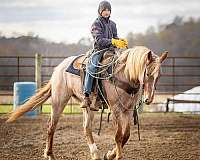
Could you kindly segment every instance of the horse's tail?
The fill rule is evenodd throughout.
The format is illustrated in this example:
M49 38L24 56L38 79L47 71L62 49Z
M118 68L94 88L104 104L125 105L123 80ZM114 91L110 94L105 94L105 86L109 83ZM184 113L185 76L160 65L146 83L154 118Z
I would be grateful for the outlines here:
M9 119L5 122L12 122L14 121L25 113L31 110L36 108L45 102L51 95L51 81L49 81L45 86L38 90L36 94L31 97L30 98L29 100L22 105L9 115Z

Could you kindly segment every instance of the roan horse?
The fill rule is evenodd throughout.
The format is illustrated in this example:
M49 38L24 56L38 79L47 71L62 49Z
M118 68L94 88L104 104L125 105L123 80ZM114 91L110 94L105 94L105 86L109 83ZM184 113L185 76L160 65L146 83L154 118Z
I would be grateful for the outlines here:
M60 116L67 102L72 96L77 98L81 102L83 98L81 78L65 71L75 58L75 56L67 58L56 67L49 82L42 88L24 104L11 114L7 122L12 122L25 113L41 105L51 96L52 104L51 116L48 124L46 146L44 153L45 158L55 159L52 148L53 142L53 136ZM146 47L140 46L136 46L136 47L125 50L118 57L113 76L125 84L132 87L136 85L143 86L144 90L143 94L145 103L149 104L153 101L155 89L155 86L160 75L160 70L161 64L166 58L168 53L166 52L159 57ZM111 152L110 150L105 154L104 159L112 159L116 158L117 160L122 159L122 150L129 138L130 134L130 125L134 104L135 106L139 96L138 92L133 95L128 93L123 89L117 86L112 81L104 80L101 82L105 89L109 105L113 118L114 126L116 130L115 135L115 141L116 145ZM92 135L92 121L94 117L94 113L88 107L83 110L83 125L84 131L90 151L92 159L101 159L100 155Z

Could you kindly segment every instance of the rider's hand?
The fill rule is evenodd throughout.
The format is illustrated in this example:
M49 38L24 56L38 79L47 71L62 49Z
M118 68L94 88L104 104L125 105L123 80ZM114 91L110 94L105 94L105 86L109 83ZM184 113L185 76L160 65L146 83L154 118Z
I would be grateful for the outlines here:
M112 38L112 45L116 46L118 48L127 48L128 44L128 41L124 39L116 39Z
M125 45L128 46L128 42L127 39L121 38L119 39L125 42L123 43L127 44Z

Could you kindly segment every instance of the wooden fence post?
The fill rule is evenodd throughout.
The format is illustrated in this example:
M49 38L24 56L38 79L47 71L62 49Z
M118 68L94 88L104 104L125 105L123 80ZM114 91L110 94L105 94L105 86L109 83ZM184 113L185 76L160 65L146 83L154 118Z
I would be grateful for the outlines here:
M36 53L35 56L35 77L36 87L37 89L41 88L42 79L42 75L41 71L42 67L41 69L42 65L42 58L40 54ZM40 114L42 110L42 106L40 106L38 111Z
M169 112L169 104L170 100L171 99L167 98L166 107L166 111L164 112Z

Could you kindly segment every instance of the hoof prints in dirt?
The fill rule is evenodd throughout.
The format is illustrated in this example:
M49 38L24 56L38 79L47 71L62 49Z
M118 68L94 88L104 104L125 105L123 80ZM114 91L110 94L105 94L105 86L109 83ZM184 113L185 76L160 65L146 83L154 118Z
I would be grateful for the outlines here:
M157 159L172 160L200 160L200 116L196 115L180 116L180 114L167 114L165 115L160 113L158 114L142 114L140 118L141 122L141 141L138 140L136 127L132 125L131 132L131 136L127 144L124 149L124 155L123 159L128 160L138 159L141 160L153 160ZM45 147L46 129L48 116L42 115L34 119L22 118L11 124L5 124L6 117L0 115L0 160L11 160L15 159L26 160L28 159L35 160L43 159L43 152ZM74 160L90 160L90 155L89 150L83 135L82 126L82 115L63 115L60 120L55 134L53 150L57 159ZM112 148L114 144L113 137L114 132L112 128L112 123L106 124L106 118L104 117L103 125L102 127L101 136L94 135L97 144L103 157L106 152ZM98 128L99 124L99 114L95 119L94 128Z

